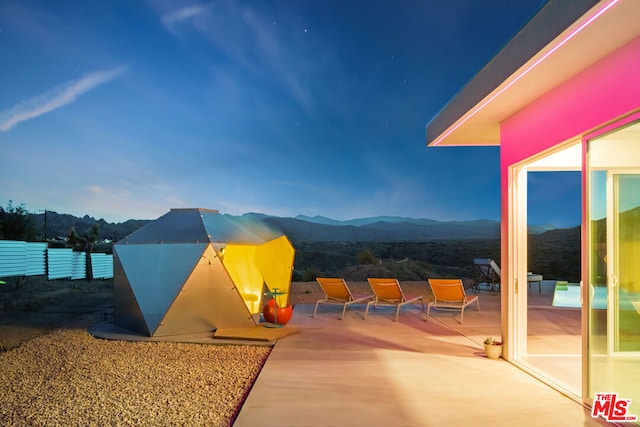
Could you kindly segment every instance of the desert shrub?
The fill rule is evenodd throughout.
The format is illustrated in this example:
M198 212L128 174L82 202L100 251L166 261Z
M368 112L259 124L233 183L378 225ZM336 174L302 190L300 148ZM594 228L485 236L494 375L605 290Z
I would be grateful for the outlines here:
M370 248L366 248L356 256L359 264L374 264L379 263L379 261L374 255Z

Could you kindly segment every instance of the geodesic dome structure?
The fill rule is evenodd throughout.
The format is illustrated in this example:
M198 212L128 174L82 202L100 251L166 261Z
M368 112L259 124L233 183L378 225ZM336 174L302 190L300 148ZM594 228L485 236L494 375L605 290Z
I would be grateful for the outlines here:
M236 328L258 326L265 292L277 289L285 293L277 301L280 306L287 305L294 257L294 249L286 236L272 231L261 223L244 221L221 214L215 210L194 208L190 209L172 209L166 214L136 231L114 245L114 324L153 337L204 333L223 328Z

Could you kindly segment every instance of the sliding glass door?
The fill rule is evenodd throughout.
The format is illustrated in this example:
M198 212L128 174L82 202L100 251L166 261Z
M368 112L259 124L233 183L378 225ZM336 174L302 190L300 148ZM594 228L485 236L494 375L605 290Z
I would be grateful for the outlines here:
M640 124L632 124L587 141L588 190L588 279L587 305L588 313L587 361L588 399L596 399L596 393L607 393L616 392L622 398L631 400L629 413L640 414L640 314Z
M578 296L580 277L580 253L581 185L582 145L580 140L572 140L538 156L526 159L510 169L509 264L509 286L502 293L508 292L508 302L513 308L508 314L511 361L523 369L577 401L581 401L583 380L582 361L583 315ZM574 226L548 235L529 235L529 227L537 224L528 220L529 212L551 214L559 213L565 217L570 213L576 222ZM566 188L571 187L575 188L575 196L566 197L549 204L550 190L561 183ZM566 282L563 292L556 291L558 282ZM530 277L536 275L541 283L530 283Z

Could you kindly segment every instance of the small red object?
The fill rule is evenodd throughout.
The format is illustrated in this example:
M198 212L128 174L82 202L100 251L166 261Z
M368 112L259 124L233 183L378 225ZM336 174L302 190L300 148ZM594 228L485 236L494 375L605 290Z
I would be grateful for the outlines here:
M267 302L267 303L263 308L263 314L265 321L271 323L275 323L284 325L290 321L292 316L292 306L288 305L284 307L277 307L277 319L276 316L276 310L273 309L275 304L273 298Z

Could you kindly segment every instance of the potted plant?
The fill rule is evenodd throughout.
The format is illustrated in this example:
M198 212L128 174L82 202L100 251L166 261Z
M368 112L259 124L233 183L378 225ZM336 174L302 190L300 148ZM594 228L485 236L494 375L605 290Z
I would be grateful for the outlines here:
M490 359L494 360L498 360L502 353L502 342L496 340L492 337L487 337L484 341L484 345L486 356Z

